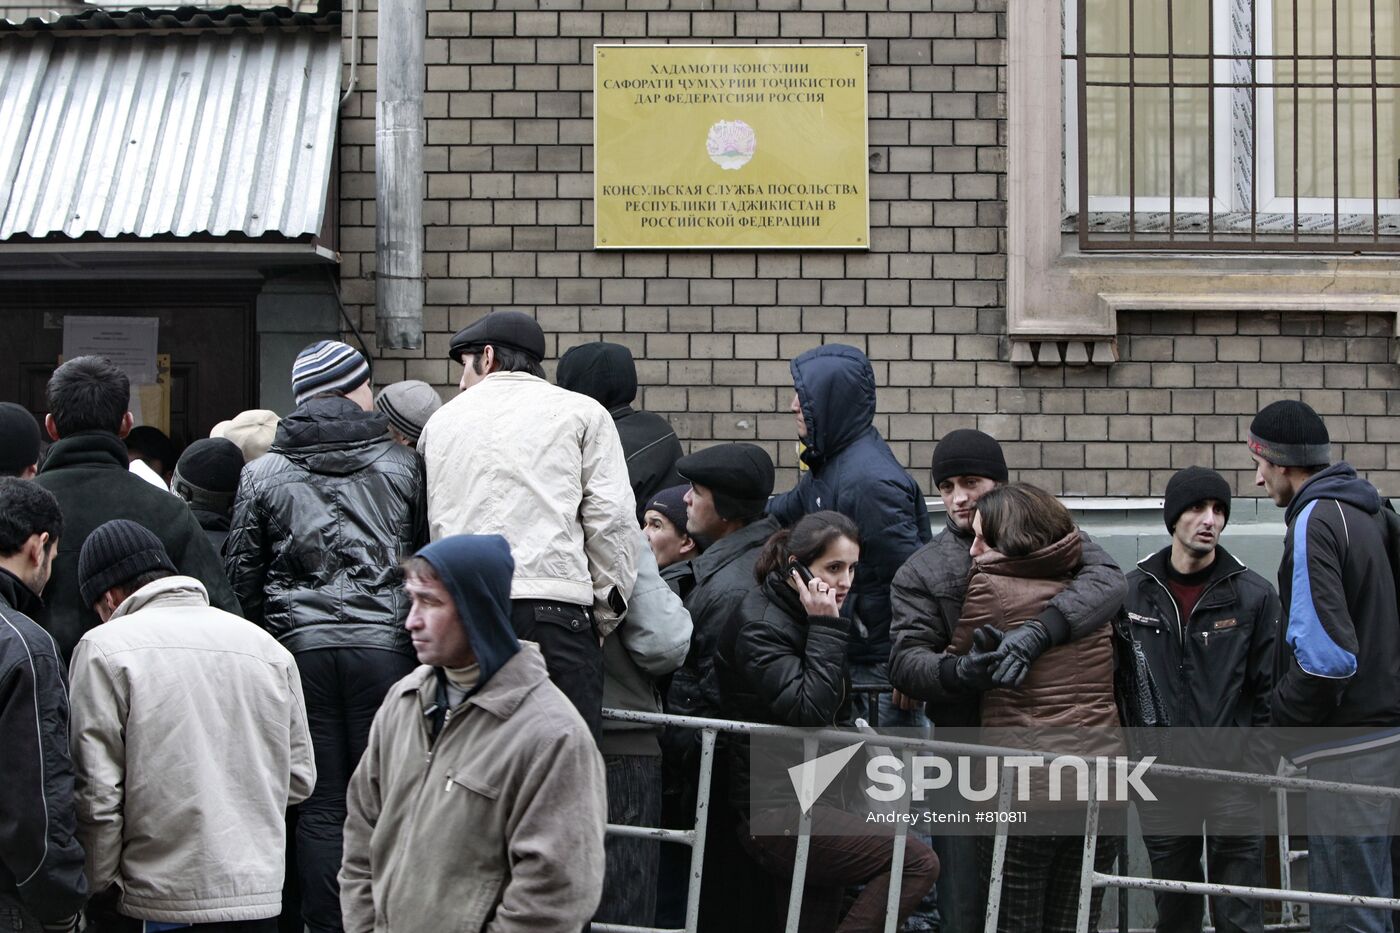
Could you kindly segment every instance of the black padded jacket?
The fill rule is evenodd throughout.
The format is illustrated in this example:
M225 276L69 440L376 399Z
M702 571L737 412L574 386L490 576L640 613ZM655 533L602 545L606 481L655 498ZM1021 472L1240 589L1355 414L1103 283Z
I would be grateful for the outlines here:
M720 634L714 663L724 719L798 727L827 727L849 723L851 711L847 649L851 620L842 617L808 616L796 591L775 572L748 592L737 613L726 622ZM790 794L774 794L767 788L750 788L751 755L748 737L737 736L729 743L730 804L742 812L751 804L766 806L790 803ZM760 776L784 774L786 769L775 760L772 767L760 768ZM769 752L774 744L770 739L762 747Z
M281 422L271 451L243 468L224 564L247 618L262 626L292 652L332 647L382 648L411 654L411 644L402 624L409 610L399 562L427 541L424 469L417 453L390 440L387 419L377 412L366 412L343 397L310 398Z

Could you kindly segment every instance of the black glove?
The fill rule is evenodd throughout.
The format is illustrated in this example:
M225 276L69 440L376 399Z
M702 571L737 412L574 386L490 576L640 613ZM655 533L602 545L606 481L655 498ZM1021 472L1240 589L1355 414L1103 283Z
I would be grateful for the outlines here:
M990 689L994 684L991 674L1003 656L996 650L1001 640L1002 632L989 625L973 632L973 649L967 654L957 657L954 668L954 675L960 685L968 690L980 692Z
M993 682L1000 687L1018 687L1024 680L1032 663L1051 646L1051 637L1045 625L1037 620L1031 620L1004 634L997 654L1002 658L992 675Z

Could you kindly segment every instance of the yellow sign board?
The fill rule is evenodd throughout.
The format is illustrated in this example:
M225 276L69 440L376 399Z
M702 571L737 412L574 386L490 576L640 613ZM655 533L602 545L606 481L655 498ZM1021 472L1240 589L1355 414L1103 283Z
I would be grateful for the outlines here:
M595 248L821 248L864 249L869 247L866 47L862 45L697 45L595 45L594 92Z

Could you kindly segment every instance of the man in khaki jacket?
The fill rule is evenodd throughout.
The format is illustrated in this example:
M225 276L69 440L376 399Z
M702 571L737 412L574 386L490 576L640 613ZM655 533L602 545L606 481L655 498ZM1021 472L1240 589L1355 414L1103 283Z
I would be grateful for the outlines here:
M619 624L635 586L638 521L623 448L611 414L592 398L551 385L544 378L545 335L534 319L520 312L492 312L452 337L450 355L463 366L460 394L431 415L417 443L426 463L430 536L434 541L452 534L499 534L508 541L516 567L511 589L511 620L516 635L538 643L553 681L576 706L596 737L601 727L602 659L600 640Z
M71 662L71 742L77 781L78 834L85 848L93 899L88 908L89 928L100 932L141 930L143 921L215 925L223 933L274 931L282 900L286 807L307 798L315 782L315 769L299 674L291 654L260 628L210 605L202 583L178 574L158 537L133 521L115 520L98 527L85 541L77 563L81 598L104 622L79 640Z
M349 785L340 883L343 920L347 933L374 931L576 931L582 929L599 903L604 870L605 779L602 759L585 723L569 700L550 682L541 653L533 642L519 642L512 630L510 590L514 562L506 540L497 535L457 535L430 544L406 565L406 587L413 603L406 625L422 667L391 688L372 725L368 747Z

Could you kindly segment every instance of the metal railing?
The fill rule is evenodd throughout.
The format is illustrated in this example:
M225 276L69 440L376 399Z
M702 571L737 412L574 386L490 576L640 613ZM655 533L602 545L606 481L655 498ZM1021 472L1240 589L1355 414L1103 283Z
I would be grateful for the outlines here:
M593 923L591 929L600 933L693 933L697 931L716 738L721 733L803 739L806 760L815 758L822 742L850 742L853 733L836 729L817 730L707 718L605 709L603 719L699 730L701 742L694 830L680 830L607 824L609 834L691 846L691 854L684 928L677 929ZM1280 901L1285 904L1322 904L1364 907L1400 911L1400 899L1204 882L1177 881L1098 872L1093 865L1101 820L1097 770L1088 770L1088 796L1076 929L1087 930L1094 889L1147 890ZM1151 762L1146 773L1168 778L1260 788L1280 793L1303 791L1390 798L1400 803L1400 789L1281 775L1262 775ZM984 756L1026 755L1029 750L881 734L879 744L900 752L907 769L915 752ZM797 933L810 848L810 813L802 814L785 926L786 933ZM994 838L990 882L984 930L997 930L1009 824L998 820ZM900 821L892 838L891 877L884 933L896 933L907 822ZM1004 765L998 804L1000 812L1009 811L1015 766ZM1292 852L1280 851L1284 885L1292 879L1287 870ZM1286 828L1286 800L1280 800L1281 829ZM909 806L908 787L900 806Z

